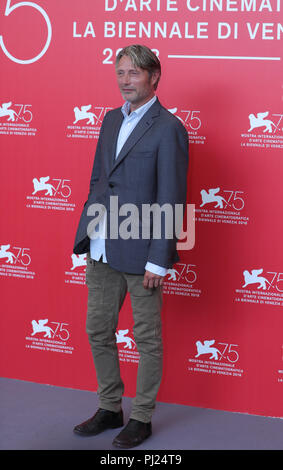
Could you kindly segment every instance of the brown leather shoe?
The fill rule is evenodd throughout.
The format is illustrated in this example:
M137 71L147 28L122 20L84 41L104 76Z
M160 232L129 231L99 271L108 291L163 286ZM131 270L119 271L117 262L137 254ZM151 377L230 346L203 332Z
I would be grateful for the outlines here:
M118 413L103 409L99 408L95 415L89 419L82 423L74 427L74 432L81 435L85 436L96 435L102 432L107 429L111 429L116 428L123 426L123 414L122 410Z
M118 435L114 440L112 444L116 447L123 448L131 448L139 445L147 438L152 434L152 428L151 423L144 423L134 419L130 419L128 423L122 431Z

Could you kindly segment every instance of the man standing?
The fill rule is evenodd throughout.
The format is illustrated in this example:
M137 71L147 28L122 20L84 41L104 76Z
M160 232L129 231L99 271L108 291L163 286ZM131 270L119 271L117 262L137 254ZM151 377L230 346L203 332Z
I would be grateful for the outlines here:
M164 218L160 218L160 237L153 237L152 214L145 219L137 218L137 227L140 231L138 237L124 237L119 230L113 230L113 224L120 227L126 215L120 208L125 204L133 204L140 210L144 204L169 205L174 210L176 204L186 205L186 193L188 158L188 135L181 122L160 104L155 94L161 74L160 62L154 53L146 46L132 45L121 50L116 59L116 74L119 88L125 101L124 105L107 113L102 124L91 177L89 195L81 216L76 236L74 253L87 253L86 283L88 287L88 303L86 327L93 356L98 384L99 408L93 417L75 427L74 431L82 435L95 435L107 429L123 426L123 416L121 405L124 387L120 374L118 353L115 334L118 322L118 315L128 291L130 295L134 321L134 335L140 357L137 376L136 396L133 401L129 422L114 440L112 445L122 448L130 448L140 444L152 434L151 420L162 375L162 344L161 325L162 283L168 269L179 259L176 249L177 237L167 237ZM106 208L98 223L94 216L98 207ZM150 236L143 237L144 228L149 228ZM118 205L110 204L115 196Z

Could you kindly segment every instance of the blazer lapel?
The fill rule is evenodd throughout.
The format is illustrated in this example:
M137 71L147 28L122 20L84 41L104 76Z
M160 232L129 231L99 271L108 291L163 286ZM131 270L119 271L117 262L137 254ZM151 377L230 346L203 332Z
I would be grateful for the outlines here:
M110 172L110 175L116 168L124 159L132 148L143 136L151 127L154 121L153 118L159 115L161 106L157 98L155 103L149 109L138 123L128 138L121 150L116 160ZM115 153L116 146L118 135L119 130L121 125L121 122L116 136L114 152Z
M112 127L111 143L109 147L110 149L108 158L109 172L110 173L112 169L115 158L117 142L120 129L123 119L123 115L120 107L119 110L116 115Z

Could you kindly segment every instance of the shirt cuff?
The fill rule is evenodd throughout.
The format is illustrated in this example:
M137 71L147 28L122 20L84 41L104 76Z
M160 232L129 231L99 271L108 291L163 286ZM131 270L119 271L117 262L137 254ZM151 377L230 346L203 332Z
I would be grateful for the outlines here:
M152 273L162 276L166 276L167 272L167 268L161 267L150 262L147 262L145 268L145 270L147 270L151 272Z

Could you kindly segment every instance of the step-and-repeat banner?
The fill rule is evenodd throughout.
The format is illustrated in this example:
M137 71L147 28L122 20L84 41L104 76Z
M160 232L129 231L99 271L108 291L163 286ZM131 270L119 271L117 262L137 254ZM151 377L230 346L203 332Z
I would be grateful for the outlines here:
M97 384L85 327L87 291L85 284L85 256L72 254L75 233L82 208L87 197L93 158L103 117L109 110L122 104L115 77L115 55L123 46L138 43L147 45L157 53L162 63L162 77L157 93L161 103L183 122L190 138L190 158L188 180L188 204L195 204L195 243L192 249L180 252L181 260L166 274L164 290L163 326L165 351L163 380L158 397L160 401L271 416L283 416L282 396L283 380L283 257L282 250L283 218L283 103L282 72L283 2L279 0L87 0L44 0L30 1L0 0L0 58L1 220L0 253L1 307L0 358L1 376L86 390L97 390ZM134 396L136 374L139 355L135 343L130 299L127 297L121 313L116 337L127 396Z

